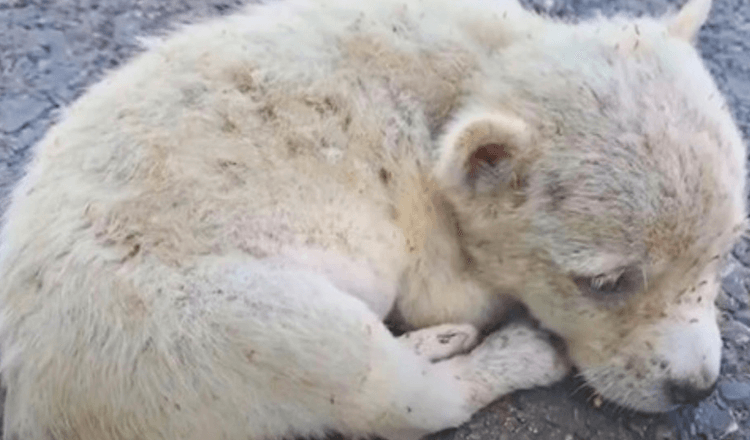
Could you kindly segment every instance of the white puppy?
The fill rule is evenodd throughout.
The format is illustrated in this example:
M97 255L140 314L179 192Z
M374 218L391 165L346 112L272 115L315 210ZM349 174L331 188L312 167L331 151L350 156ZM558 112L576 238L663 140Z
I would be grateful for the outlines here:
M474 349L476 333L498 323L510 302L523 302L537 319L567 342L571 360L605 397L638 409L658 411L705 396L718 375L720 342L713 307L717 257L733 242L744 221L745 148L717 90L691 43L708 12L709 0L694 0L675 15L658 19L601 19L576 26L549 21L525 11L513 1L385 0L373 2L289 0L253 7L232 16L190 26L164 39L90 89L44 138L8 209L0 247L0 367L6 388L5 439L46 440L267 439L340 433L411 439L467 421L471 414L503 394L556 381L566 374L569 364L538 331L517 323L489 336ZM394 338L381 322L394 307L415 332Z

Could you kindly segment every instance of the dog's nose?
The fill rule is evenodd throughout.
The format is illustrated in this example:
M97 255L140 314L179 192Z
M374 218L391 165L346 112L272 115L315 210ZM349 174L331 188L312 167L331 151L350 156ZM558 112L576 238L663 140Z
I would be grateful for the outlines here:
M710 395L714 390L716 386L716 382L713 382L709 387L701 388L689 383L682 381L671 381L667 383L667 393L674 404L682 405L685 404L695 405Z
M719 375L720 369L722 341L714 309L708 307L700 313L693 313L682 325L673 327L665 334L666 338L660 342L668 370L664 370L665 374L663 385L664 397L676 405L698 403L712 392Z

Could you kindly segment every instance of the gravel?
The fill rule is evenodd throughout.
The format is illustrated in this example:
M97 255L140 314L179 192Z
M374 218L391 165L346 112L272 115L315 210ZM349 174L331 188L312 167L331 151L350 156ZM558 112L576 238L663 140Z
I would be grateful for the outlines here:
M734 313L734 319L743 324L747 326L750 326L750 310L744 309L743 310L739 310Z
M59 113L107 70L118 66L139 50L136 37L164 31L172 24L229 13L242 4L240 0L0 0L0 211L9 190L21 175L33 145L51 125ZM652 416L628 412L595 399L589 389L573 380L549 388L517 393L497 402L478 414L462 428L434 435L436 439L475 440L491 439L504 440L625 440L648 439L670 440L719 439L750 440L750 316L748 290L750 283L750 241L742 239L728 258L722 278L723 290L718 300L724 345L721 379L716 392L697 407L686 407L667 414ZM750 139L750 0L715 0L711 18L701 33L699 45L707 64L724 93L746 139ZM683 0L522 0L527 6L548 15L573 19L602 13L608 16L621 11L633 14L662 13L681 5Z
M719 385L719 390L720 396L727 401L732 402L741 402L745 404L750 404L750 381L746 382L725 382Z

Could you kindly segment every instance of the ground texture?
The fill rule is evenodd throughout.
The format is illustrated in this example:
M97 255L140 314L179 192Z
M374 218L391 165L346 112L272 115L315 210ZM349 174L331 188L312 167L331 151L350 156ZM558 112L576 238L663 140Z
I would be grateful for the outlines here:
M62 109L78 96L106 70L116 67L137 51L136 37L164 30L171 24L196 18L226 14L244 1L237 0L0 0L0 210L9 190L21 175L32 145L40 138ZM719 304L723 311L721 319L724 337L724 354L722 374L716 393L696 408L686 408L660 417L624 412L599 401L577 383L569 381L549 389L518 393L494 404L461 428L436 435L442 440L518 440L535 439L554 440L723 439L750 440L750 310L748 306L748 287L750 283L750 240L739 243L727 262ZM750 0L715 0L711 19L700 35L700 46L707 63L728 99L746 139L750 139ZM664 12L681 4L681 0L523 0L525 4L541 13L568 19L578 19L600 13L608 15L620 12L635 14Z

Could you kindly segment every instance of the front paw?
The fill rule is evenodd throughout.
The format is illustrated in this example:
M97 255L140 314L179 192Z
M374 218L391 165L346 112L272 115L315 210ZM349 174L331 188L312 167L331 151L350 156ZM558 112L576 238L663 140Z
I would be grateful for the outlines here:
M571 365L563 350L552 339L549 333L531 327L522 323L513 323L490 335L465 358L466 379L470 382L471 394L470 398L477 406L483 406L506 394L518 390L550 385L564 378L570 371Z

